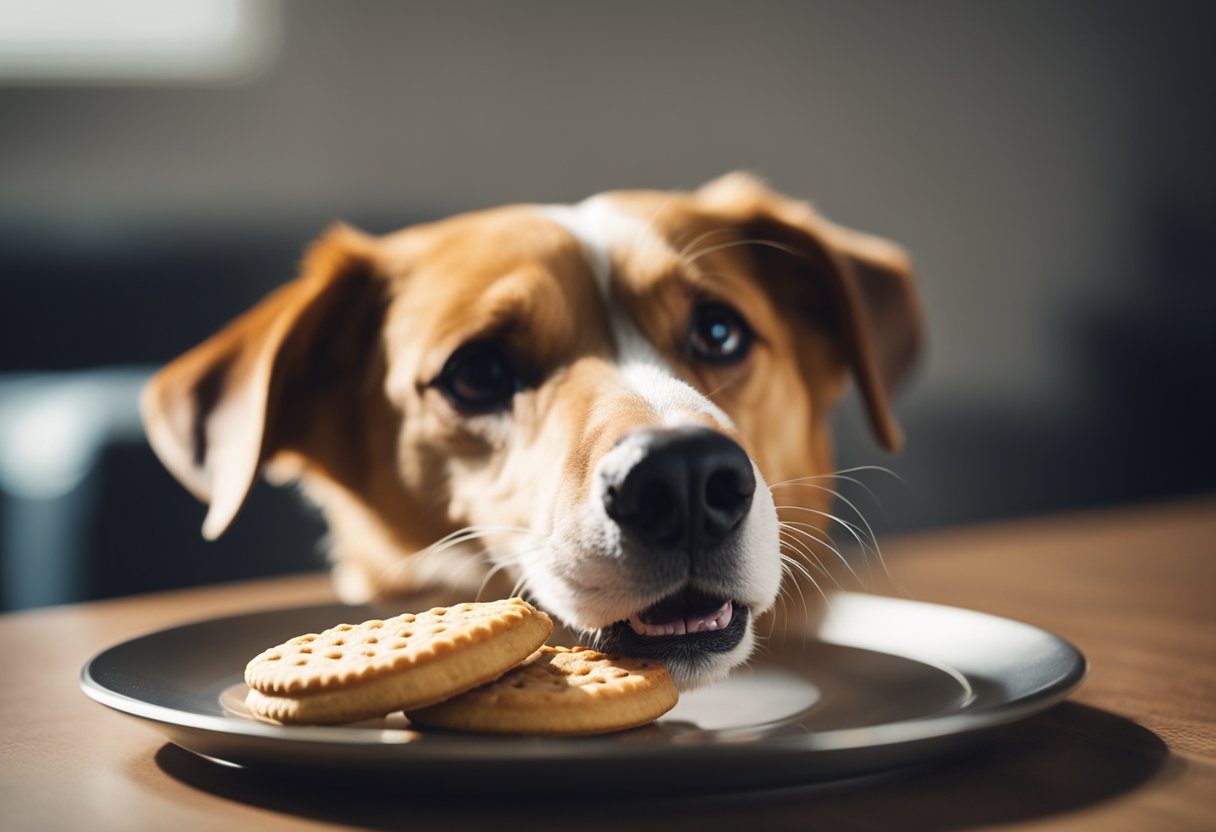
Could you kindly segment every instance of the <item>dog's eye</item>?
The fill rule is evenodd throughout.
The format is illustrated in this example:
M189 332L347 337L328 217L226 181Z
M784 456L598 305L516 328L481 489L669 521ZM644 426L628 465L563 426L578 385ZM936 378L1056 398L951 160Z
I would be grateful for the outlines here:
M739 312L729 305L717 302L700 302L693 309L688 334L688 344L693 355L701 360L718 363L730 363L742 360L747 354L754 340L754 333Z
M468 344L460 348L449 357L435 383L438 388L456 408L466 411L485 411L501 409L509 405L512 398L523 386L508 355L497 344L482 341Z

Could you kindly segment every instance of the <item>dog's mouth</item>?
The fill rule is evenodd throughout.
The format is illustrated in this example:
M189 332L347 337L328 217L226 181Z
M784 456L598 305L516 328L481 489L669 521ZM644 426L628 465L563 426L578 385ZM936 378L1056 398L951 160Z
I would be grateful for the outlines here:
M636 635L646 637L683 636L725 630L734 618L734 604L732 600L703 593L687 587L664 598L655 604L629 617L626 623Z
M748 608L736 600L686 587L667 596L656 603L600 631L595 641L598 649L670 662L683 660L697 665L714 655L729 652L742 641L747 629Z

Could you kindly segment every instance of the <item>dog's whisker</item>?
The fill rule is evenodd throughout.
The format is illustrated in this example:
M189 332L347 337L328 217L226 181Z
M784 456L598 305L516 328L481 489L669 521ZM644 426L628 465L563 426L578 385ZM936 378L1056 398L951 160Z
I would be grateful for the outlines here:
M780 552L779 556L792 570L812 581L815 581L808 567L809 564L805 564L795 556L785 552ZM839 586L839 585L831 575L819 569L825 578L830 579ZM794 585L798 588L798 584L795 580Z
M877 540L872 528L864 515L860 510L855 503L847 498L838 491L824 486L812 483L791 483L790 485L807 488L817 489L828 493L851 509L861 523L865 526L865 531L877 551Z
M522 533L543 535L544 533L525 527L480 525L474 524L464 526L433 542L431 546L439 545L457 537L472 533Z
M380 577L390 585L395 584L399 581L427 566L436 556L457 546L475 540L478 536L472 536L465 539L455 540L442 546L433 545L411 555L398 559L380 571Z
M808 609L805 597L799 588L799 593L802 599L803 617L797 617L793 608L793 598L784 592L781 598L781 619L782 639L787 642L790 640L791 628L796 632L801 631L804 636L801 640L803 649L805 649L805 631L798 625L798 621L805 621ZM784 575L797 585L796 581L791 577L792 571L784 562L782 566ZM776 611L774 611L774 626L770 628L769 636L772 637L775 632L776 619Z
M843 527L854 538L861 550L863 561L866 565L867 576L870 574L870 557L872 553L886 571L886 567L875 541L873 543L865 537L863 530L855 524L832 513L803 506L780 505L777 510L800 511L825 518Z
M893 585L898 586L889 570L885 559L882 554L876 535L869 521L856 505L846 497L838 497L854 512L863 526L872 544L874 555L882 569L887 581Z
M782 481L770 487L774 487L790 483L814 480L838 478L848 475L866 472L872 472L885 474L895 479L907 487L907 482L897 473L891 469L883 466L873 465L862 465L838 470L833 472L794 478Z
M817 591L830 610L831 607L831 603L828 595L821 586L808 571L802 569L802 573ZM809 618L809 608L806 612L807 617Z
M861 479L850 474L866 472L876 472L890 475L907 488L907 483L892 470L881 466L866 465L844 469L831 473L789 479L770 485L770 491L775 493L777 489L796 486L825 480L842 481L850 483L865 491L880 512L883 511L882 502L871 487ZM835 497L845 499L840 491L819 485Z
M803 542L785 535L785 529L779 529L779 541L794 550L807 564L825 577L831 578L835 582L834 578L824 565L821 559Z
M440 555L456 547L465 545L477 540L502 534L519 534L540 537L547 540L549 535L527 528L504 526L467 526L446 535L423 549L399 560L381 571L381 578L391 585L396 584L411 574L429 566L429 562ZM477 563L477 553L470 557L469 563Z
M790 246L771 240L756 238L731 241L715 245L702 250L685 261L686 265L693 265L697 260L716 252L734 247L749 245L757 245L770 247L779 250L796 257L804 257L804 253Z
M770 621L769 631L767 635L771 638L775 631L778 614L778 606L781 610L783 630L788 634L788 621L791 617L788 608L792 601L792 596L786 588L784 579L790 576L789 569L783 561L781 565L783 581L778 590L778 597L775 602Z
M506 570L520 567L525 557L544 548L546 544L518 550L504 544L499 546L483 549L480 553L491 566L489 572L482 582L482 589L495 575Z
M849 520L838 515L804 506L788 505L777 505L778 511L785 510L801 511L825 518L841 526L848 531L862 548L868 552L873 551L876 544L872 537L872 533Z
M689 253L697 244L711 237L726 233L731 233L738 232L739 229L730 226L711 229L699 235L677 252L677 257L678 261L686 265L693 265L701 255L694 256Z
M817 539L814 541L830 550L843 565L857 586L863 590L867 588L867 582L860 576L846 557L829 544ZM822 568L816 569L830 578L836 587L843 588L842 584L832 570L822 567L822 561L814 555L815 562ZM806 543L800 543L796 550L800 555L808 548Z
M853 511L862 525L858 526L845 519L833 514L826 514L829 518L843 525L849 530L862 546L863 550L863 556L868 559L867 551L871 551L881 567L886 578L892 585L897 585L881 552L876 534L868 520L855 503L838 493L826 488L812 484L805 484L809 487L816 488L822 488L832 493ZM861 538L863 531L864 526L864 534L871 544L869 548Z
M490 565L495 573L505 568L510 568L519 565L523 557L542 548L547 544L543 543L539 545L523 549L517 549L505 542L495 546L484 547L476 551L476 555L481 558L484 563Z
M842 590L843 586L838 578L830 571L824 568L822 564L814 554L809 552L806 546L801 544L797 541L787 539L782 541L786 548L783 552L785 557L798 561L803 570L812 569L838 589Z
M471 526L450 534L414 554L410 558L419 559L471 541L501 534L525 534L540 537L547 539L549 535L529 529L510 527Z
M432 543L422 551L452 542L458 539L462 540L470 538L481 537L497 534L523 534L544 537L549 537L547 533L539 532L534 529L524 527L504 526L470 525L457 530Z
M434 545L401 559L385 570L384 574L388 577L395 578L430 567L433 561L449 552L458 555L462 553L466 557L476 557L478 553L466 549L471 544L490 535L479 534L451 540L441 545Z
M780 552L778 553L782 577L782 581L779 590L779 595L784 598L789 598L788 590L785 587L792 585L797 587L797 583L794 575L794 571L792 559L786 554Z
M481 583L474 597L474 601L480 602L482 595L493 578L507 569L508 564L504 562L495 565L488 570Z
M849 532L859 545L869 552L872 548L872 544L863 529L847 519L825 511L804 506L790 505L777 505L778 511L800 511L824 518L842 527ZM802 524L811 528L819 528L818 524ZM790 523L797 521L781 520L778 522Z
M812 541L824 547L833 554L858 582L864 587L864 582L853 567L849 560L830 540L814 534L818 529L814 525L793 521L779 521L779 532L790 532L808 538Z
M881 502L873 490L858 478L842 474L832 474L820 476L800 478L796 480L790 480L770 486L770 492L780 488L806 487L822 489L841 500L845 499L839 490L827 486L812 482L814 480L829 479L835 481L843 481L851 483L863 490L874 502L881 512Z
M483 553L489 562L494 564L484 577L476 595L476 600L480 600L481 595L495 575L512 568L519 568L524 558L544 549L546 544L519 551L515 550L509 550L503 554L495 554L499 549L485 550ZM512 596L516 595L513 591Z
M872 472L884 474L894 479L902 485L909 488L912 488L903 477L893 470L884 466L874 465L862 465L840 470L836 474L851 474L865 472Z
M524 592L527 587L527 577L522 572L513 585L508 597L523 597L522 593Z
M780 554L783 564L792 570L800 574L818 588L818 584L807 569L801 565L798 561L784 554ZM798 580L793 580L792 583L799 595L802 605L804 617L810 618L809 607L804 593Z
M787 555L783 555L784 561L789 568L791 573L799 573L808 580L811 581L811 585L818 589L818 581L811 577L811 573L797 561ZM794 589L798 592L798 599L803 607L803 616L800 620L805 620L810 617L811 613L810 605L806 601L806 595L800 580L793 580L789 582L794 585ZM822 596L822 589L820 593Z
M789 616L788 611L786 608L789 602L788 594L783 590L779 590L778 596L775 600L769 619L769 627L766 636L770 639L775 632L778 616L781 615L783 628L786 626L785 621ZM786 573L783 568L783 575ZM758 631L756 636L759 637Z

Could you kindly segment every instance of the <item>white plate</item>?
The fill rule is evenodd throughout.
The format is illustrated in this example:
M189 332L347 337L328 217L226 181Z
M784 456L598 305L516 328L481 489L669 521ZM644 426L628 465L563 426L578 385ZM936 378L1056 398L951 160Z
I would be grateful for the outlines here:
M402 715L340 727L274 726L242 715L243 665L264 648L301 633L393 614L383 609L332 605L276 610L210 620L159 631L113 646L94 657L82 670L82 690L98 702L152 724L176 744L217 761L236 765L409 778L414 787L443 782L456 768L466 777L482 772L497 790L544 776L550 786L586 784L590 776L611 776L618 791L737 788L783 785L869 773L923 760L971 744L987 730L1024 718L1063 699L1081 683L1086 660L1071 644L1045 631L1013 621L961 609L852 593L837 593L825 622L806 636L772 638L750 666L719 685L685 694L676 708L654 725L615 734L569 739L492 737L412 730ZM416 608L407 597L395 611Z

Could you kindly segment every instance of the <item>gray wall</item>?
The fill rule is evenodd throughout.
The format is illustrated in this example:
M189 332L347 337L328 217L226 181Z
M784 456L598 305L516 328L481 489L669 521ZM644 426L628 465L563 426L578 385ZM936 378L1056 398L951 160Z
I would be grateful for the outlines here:
M725 170L749 167L843 221L902 240L916 255L933 324L934 358L919 386L924 396L1005 397L1023 407L1071 397L1073 365L1061 358L1061 309L1117 295L1137 257L1138 227L1157 201L1212 199L1212 99L1211 16L1201 3L980 3L958 2L710 3L295 2L287 5L281 57L262 77L240 87L214 89L1 89L0 212L85 224L158 218L227 223L296 214L318 224L338 215L414 216L509 201L562 200L617 186L691 187Z

